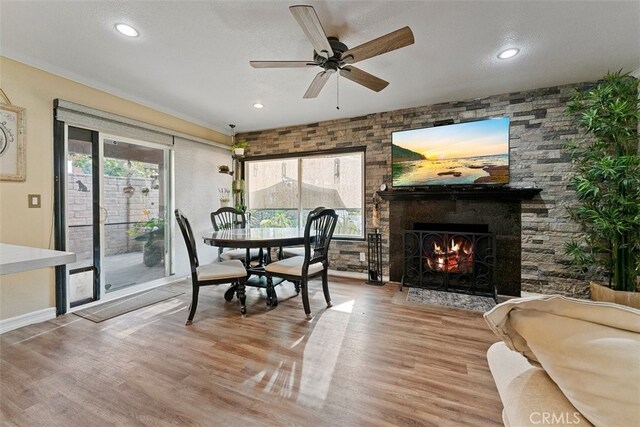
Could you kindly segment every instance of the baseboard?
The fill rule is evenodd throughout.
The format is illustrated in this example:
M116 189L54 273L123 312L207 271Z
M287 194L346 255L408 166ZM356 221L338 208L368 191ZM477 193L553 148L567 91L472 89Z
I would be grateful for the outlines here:
M56 318L56 311L55 307L52 307L6 319L0 320L0 334L22 327Z
M329 276L342 277L356 279L361 279L366 281L368 279L368 275L365 273L360 273L344 271L329 269L328 272ZM387 276L383 276L383 281L388 281L388 277Z

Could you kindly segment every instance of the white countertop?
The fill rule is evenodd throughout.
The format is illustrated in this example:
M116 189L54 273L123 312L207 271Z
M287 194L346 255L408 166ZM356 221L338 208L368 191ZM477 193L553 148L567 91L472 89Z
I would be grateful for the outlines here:
M64 264L76 262L76 253L23 246L0 243L0 275L16 273L36 269L49 267Z

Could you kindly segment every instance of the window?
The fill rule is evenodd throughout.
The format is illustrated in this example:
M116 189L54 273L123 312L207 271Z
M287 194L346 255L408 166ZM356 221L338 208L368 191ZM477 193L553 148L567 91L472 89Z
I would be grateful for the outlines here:
M309 212L319 206L335 209L339 217L334 236L338 238L364 238L364 150L347 152L330 152L319 154L260 159L256 158L245 161L245 172L247 191L248 219L252 227L289 227L304 226Z

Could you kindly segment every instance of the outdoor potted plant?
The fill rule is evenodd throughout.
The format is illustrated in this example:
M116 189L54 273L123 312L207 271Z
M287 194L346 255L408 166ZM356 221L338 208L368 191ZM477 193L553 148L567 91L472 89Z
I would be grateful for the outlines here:
M565 243L565 252L571 256L574 264L584 273L592 274L594 278L605 279L609 286L603 286L592 280L591 287L592 299L611 301L640 308L640 292L636 292L640 275L640 158L638 136L638 125L640 117L638 106L638 96L639 80L621 72L609 73L595 87L575 91L565 113L576 118L578 127L584 131L584 139L568 141L567 146L576 168L572 181L579 203L569 209L570 216L582 226L582 238Z
M237 156L243 157L245 153L245 149L248 147L248 143L246 139L240 139L236 141L235 141L231 147L231 151Z
M143 246L143 264L148 267L153 267L164 261L164 219L157 217L149 217L151 211L146 209L142 212L146 217L146 219L135 224L133 228L127 232L137 241L141 241L145 242Z

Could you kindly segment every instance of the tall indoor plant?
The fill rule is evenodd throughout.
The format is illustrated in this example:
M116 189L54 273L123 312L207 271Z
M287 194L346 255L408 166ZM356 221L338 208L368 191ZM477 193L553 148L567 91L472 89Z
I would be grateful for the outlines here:
M590 268L608 279L609 287L622 291L636 291L640 271L640 161L638 135L638 124L640 117L638 106L638 96L639 80L621 72L608 73L595 87L575 91L566 110L567 114L575 117L579 128L585 132L585 139L568 141L567 146L577 170L572 180L579 202L576 206L569 209L571 217L581 225L583 230L581 238L567 243L565 249L573 258L574 264L585 270Z

